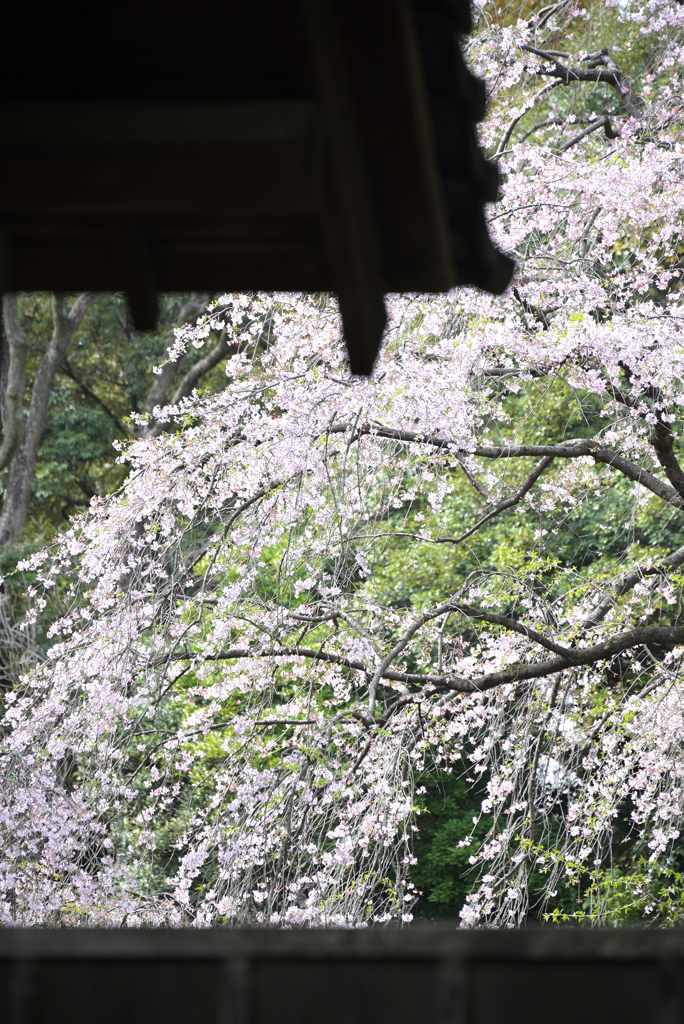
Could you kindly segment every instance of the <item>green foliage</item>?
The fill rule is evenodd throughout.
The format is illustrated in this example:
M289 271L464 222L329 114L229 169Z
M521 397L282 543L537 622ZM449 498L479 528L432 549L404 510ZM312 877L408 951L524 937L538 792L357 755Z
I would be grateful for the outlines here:
M556 924L592 925L600 919L606 920L614 927L636 926L667 927L680 926L684 918L684 874L667 864L653 863L641 857L627 873L619 868L601 872L588 885L577 908L573 910L558 906L543 915L545 922Z
M474 882L476 875L470 861L491 825L490 817L479 814L482 795L480 789L471 787L462 774L441 772L426 776L414 852L418 862L412 873L413 882L422 894L413 913L420 920L456 919Z

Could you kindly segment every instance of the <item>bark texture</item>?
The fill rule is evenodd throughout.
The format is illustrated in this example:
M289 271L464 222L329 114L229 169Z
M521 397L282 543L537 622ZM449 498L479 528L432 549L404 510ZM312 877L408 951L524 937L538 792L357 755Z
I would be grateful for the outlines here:
M92 293L82 293L70 308L64 295L53 295L53 330L51 340L38 368L32 388L28 411L24 410L23 400L25 387L28 340L20 324L16 295L6 295L3 301L3 320L2 361L0 365L0 406L2 410L3 441L0 450L0 468L9 467L0 520L0 550L17 541L26 523L35 475L37 454L43 436L52 386L56 372L65 358L70 344L95 297Z

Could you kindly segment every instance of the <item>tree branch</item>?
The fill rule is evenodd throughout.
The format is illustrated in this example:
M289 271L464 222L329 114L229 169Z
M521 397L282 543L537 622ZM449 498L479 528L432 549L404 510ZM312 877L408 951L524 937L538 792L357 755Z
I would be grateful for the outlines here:
M603 127L606 139L612 140L620 136L620 132L613 129L609 115L601 115L582 131L573 137L557 149L557 153L563 153L576 144L595 131Z
M553 456L547 456L540 461L520 488L511 496L503 500L492 510L483 517L471 528L456 538L430 538L407 532L399 531L387 534L384 536L408 536L414 539L431 543L444 544L459 544L472 535L490 520L502 512L518 504L545 470L551 465L554 460Z
M542 121L537 123L525 132L518 141L520 143L524 142L529 137L537 131L545 127L556 125L561 125L565 124L565 118L557 116L551 116Z
M513 291L514 296L524 310L534 317L536 321L542 325L545 330L549 328L549 320L541 308L531 303L520 295L518 288L514 286Z
M215 347L203 358L193 365L185 374L171 400L171 404L175 404L191 393L197 382L220 362L228 354L229 348L226 328L221 331L219 340Z
M583 628L590 628L599 624L616 604L618 600L637 585L643 579L656 575L665 575L674 568L684 564L684 546L682 546L661 562L656 564L646 565L640 565L632 568L615 587L611 594L603 598L592 612L583 622Z
M660 413L656 413L657 421L651 433L651 443L654 449L658 461L664 470L670 482L680 495L684 498L684 473L674 452L674 434L669 423L664 422Z
M151 417L155 408L162 407L167 404L168 394L178 372L180 360L167 360L162 366L160 373L154 378L144 404L144 411ZM184 304L180 311L177 322L178 327L195 320L203 312L207 305L207 296L199 293L192 293L188 302Z
M84 396L97 404L112 421L122 435L127 436L127 430L116 415L99 396L92 391L87 384L80 379L71 366L65 357L60 368L61 372L75 383Z
M598 441L582 438L570 439L555 445L474 446L469 452L461 448L452 440L405 430L400 430L372 424L366 424L355 428L354 438L364 435L376 436L399 441L423 444L454 453L461 453L489 459L500 459L530 457L574 458L591 457L595 461L615 468L629 479L644 487L678 510L684 510L684 499L675 488L670 486L648 471L611 449L605 448ZM329 428L328 433L343 432L351 428L348 424L334 424Z
M501 626L511 631L516 632L532 640L544 648L563 657L572 657L574 651L555 643L530 627L507 616L502 616L469 606L470 605L453 605L453 610L461 613L469 617L487 622L491 624Z
M372 671L363 662L332 653L298 646L275 647L252 650L248 648L228 648L213 654L202 653L201 658L208 661L239 660L263 658L303 658L326 663L334 664L359 671L370 677ZM386 669L381 672L380 678L400 682L444 686L449 680L448 676L402 672ZM154 668L165 664L167 660L176 661L192 661L196 656L191 650L174 652L170 659L161 658L152 663Z
M565 85L575 82L605 83L614 88L618 94L622 105L627 114L634 117L639 116L641 104L638 98L634 95L630 81L610 56L606 48L593 54L588 55L582 60L588 67L568 67L560 62L557 51L542 50L528 45L522 45L521 49L537 56L554 66L536 69L536 74L556 78Z
M603 208L599 205L592 211L582 232L580 239L580 252L583 259L585 259L587 255L589 235L594 224L601 210Z
M684 645L684 627L670 626L637 628L623 632L608 640L590 647L574 649L567 654L547 661L528 664L518 663L508 667L500 672L487 674L471 680L458 680L448 684L448 688L463 693L484 692L504 684L549 676L573 667L588 665L614 657L623 651L638 646L651 644L666 645Z
M633 628L591 647L571 649L555 647L565 653L557 657L541 662L514 664L499 672L486 674L472 679L440 675L399 672L382 667L375 672L374 678L435 687L465 694L482 692L510 683L549 676L568 669L607 660L631 648L644 645L684 645L684 627L670 626ZM246 648L231 648L212 654L201 654L202 659L208 661L259 659L264 658L302 658L339 665L360 671L370 677L370 670L363 662L327 652L298 647L276 647L253 650ZM496 619L496 623L522 633L548 649L553 649L547 639L513 620L478 612L476 617ZM174 653L169 659L161 658L151 664L157 668L168 661L192 661L197 655L187 650ZM448 604L433 611L413 624L416 628L447 610L458 610L458 606ZM388 661L389 654L382 664Z
M653 414L657 420L651 431L650 441L659 463L664 470L670 482L678 494L684 498L684 472L674 452L674 434L669 423L664 420L662 410L656 407ZM645 419L648 411L643 408L639 401L626 394L616 386L609 382L608 387L610 393L615 400L629 408L636 410L641 418ZM656 403L662 402L662 395L659 389L649 387L642 393ZM631 372L627 364L621 363L623 368L631 381Z
M492 159L496 159L501 156L506 149L511 138L513 131L521 119L534 108L540 99L547 93L561 84L560 82L555 82L543 88L533 97L531 101L511 122L503 136Z

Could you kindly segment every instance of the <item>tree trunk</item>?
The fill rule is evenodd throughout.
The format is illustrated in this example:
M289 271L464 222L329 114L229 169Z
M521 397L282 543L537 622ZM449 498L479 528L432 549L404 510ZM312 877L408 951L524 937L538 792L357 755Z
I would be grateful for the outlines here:
M53 331L50 343L40 364L34 380L28 414L23 423L23 436L10 461L7 486L0 518L0 550L18 540L25 525L35 476L37 454L43 435L54 377L67 352L68 346L94 299L92 293L84 293L78 297L69 310L65 296L53 295ZM10 353L27 348L20 325L14 296L6 296L5 303L4 327ZM9 395L9 387L2 396L3 405L7 405ZM9 422L9 409L5 409L2 421Z

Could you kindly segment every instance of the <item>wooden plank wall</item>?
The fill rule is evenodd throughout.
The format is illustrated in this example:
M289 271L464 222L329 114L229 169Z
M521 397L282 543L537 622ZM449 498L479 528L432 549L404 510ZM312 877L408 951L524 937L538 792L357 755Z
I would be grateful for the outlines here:
M535 931L477 932L441 927L403 929L303 931L186 930L170 931L6 930L0 933L0 1020L13 1024L267 1024L616 1024L675 1024L683 1019L684 933L677 931L629 930L582 931L543 929Z

